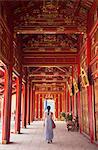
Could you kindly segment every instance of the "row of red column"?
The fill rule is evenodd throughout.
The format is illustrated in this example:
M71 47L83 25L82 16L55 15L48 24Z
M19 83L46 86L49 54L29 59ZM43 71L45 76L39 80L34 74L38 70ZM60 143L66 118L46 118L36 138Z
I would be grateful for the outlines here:
M22 84L22 80L21 76L17 76L16 81L16 106L15 123L15 133L19 133L18 134L22 131L19 130L21 129L20 125L21 119L22 119L22 127L25 128L26 128L26 125L31 123L33 121L34 115L34 92L32 84L26 80L27 81ZM5 80L4 85L4 96L3 109L3 113L2 130L2 144L6 144L10 142L10 132L11 116L11 105L12 89L12 67L10 66L6 66L5 70L5 74L4 76ZM21 100L22 95L23 93L23 100ZM22 112L21 111L21 104L22 106ZM22 114L22 118L21 117L21 113Z

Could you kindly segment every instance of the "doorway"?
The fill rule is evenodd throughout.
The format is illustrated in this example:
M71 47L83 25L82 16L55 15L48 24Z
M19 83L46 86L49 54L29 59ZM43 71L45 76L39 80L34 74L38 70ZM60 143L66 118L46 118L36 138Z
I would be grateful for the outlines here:
M47 108L47 106L50 106L51 108L51 112L53 113L53 117L55 120L55 103L54 99L45 99L44 102L44 112Z

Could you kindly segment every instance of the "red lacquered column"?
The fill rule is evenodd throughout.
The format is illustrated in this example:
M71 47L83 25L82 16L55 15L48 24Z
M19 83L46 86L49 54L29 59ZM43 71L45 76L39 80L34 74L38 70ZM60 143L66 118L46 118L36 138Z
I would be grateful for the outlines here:
M26 117L25 113L26 109L25 111L25 104L26 106L25 101L25 84L23 83L22 91L23 95L23 99L22 108L22 128L25 128L26 124L25 126L25 119Z
M74 94L72 97L72 114L74 117Z
M70 102L70 94L69 89L67 94L68 96L67 95L68 105L68 111L69 113L71 109Z
M71 107L70 98L70 92L68 88L67 95L67 99L68 105L67 110L68 108L67 112L70 112L71 111ZM71 79L68 79L68 83L69 85L69 80Z
M60 92L60 112L62 112L62 94Z
M24 105L25 105L24 108L25 106L24 111L24 128L26 128L27 122L26 120L27 116L27 83L26 81L24 88L25 88L24 90L25 92L24 93L25 97L24 95L24 102L25 100Z
M40 119L42 119L42 94L40 94Z
M32 105L33 117L32 115L34 121L35 116L35 93L34 84L33 86L33 91L32 95L33 93L32 101Z
M74 117L74 95L72 95L72 114ZM72 67L72 85L73 83L74 74L73 69L73 65ZM73 84L73 86L74 86L74 85ZM74 93L73 92L73 94L74 94Z
M15 124L15 133L20 133L20 127L21 113L21 96L22 82L20 75L18 78L17 76L16 83L16 111Z
M30 81L28 79L27 86L27 124L31 125L30 124Z
M66 86L64 84L64 100L63 98L64 102L64 112L66 112Z
M32 82L30 85L30 122L34 121L33 120L33 108L32 110L33 106L33 93Z
M38 100L39 94L37 94L36 97L36 117L38 120Z
M6 68L4 76L5 81L4 84L4 96L3 111L3 115L2 130L2 144L6 144L10 142L10 127L11 113L11 102L12 88L12 66L11 68L10 66Z
M56 94L56 99L55 106L56 104L55 108L56 106L55 111L55 115L58 120L58 94Z

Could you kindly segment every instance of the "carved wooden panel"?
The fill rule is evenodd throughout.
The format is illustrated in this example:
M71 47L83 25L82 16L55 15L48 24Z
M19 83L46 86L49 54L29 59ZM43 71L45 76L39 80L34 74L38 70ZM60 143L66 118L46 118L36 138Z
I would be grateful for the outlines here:
M88 105L87 92L87 88L84 88L81 92L81 109L82 115L81 113L82 117L82 121L81 119L82 127L82 131L88 135L89 135L89 124L88 111Z

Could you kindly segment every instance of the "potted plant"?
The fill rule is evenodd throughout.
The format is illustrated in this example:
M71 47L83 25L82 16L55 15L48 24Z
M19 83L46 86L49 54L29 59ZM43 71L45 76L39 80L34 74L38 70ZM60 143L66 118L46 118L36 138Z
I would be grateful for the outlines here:
M66 120L66 113L65 112L61 112L62 119L65 120Z
M66 116L66 121L72 121L73 117L71 112L69 113L67 113Z
M66 117L66 121L68 132L70 130L74 130L74 125L72 113L70 112L71 113L67 113Z
M61 112L62 117L66 118L66 113L65 112Z

